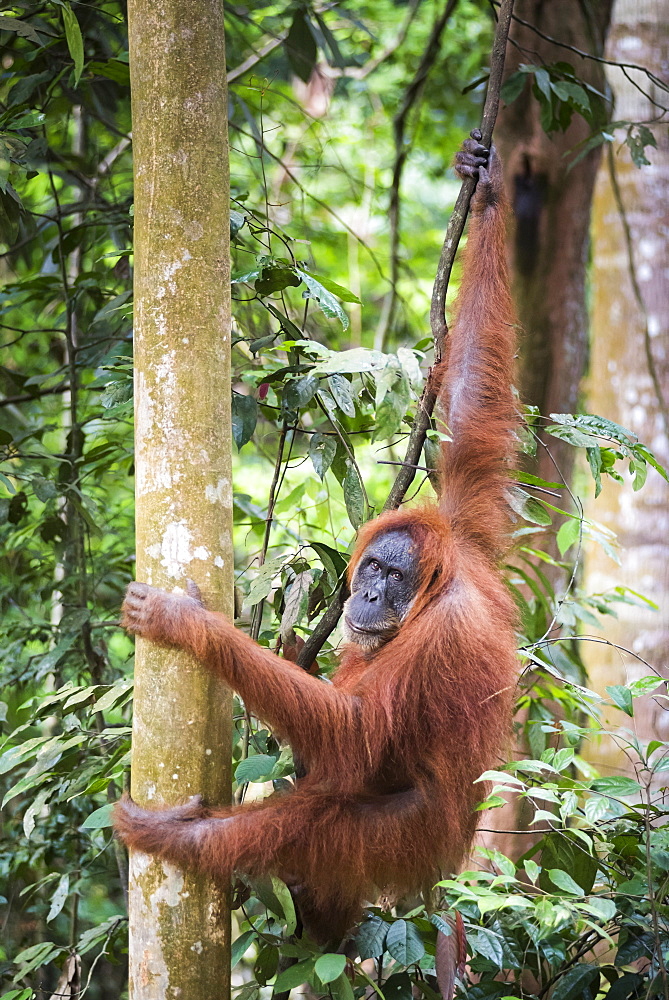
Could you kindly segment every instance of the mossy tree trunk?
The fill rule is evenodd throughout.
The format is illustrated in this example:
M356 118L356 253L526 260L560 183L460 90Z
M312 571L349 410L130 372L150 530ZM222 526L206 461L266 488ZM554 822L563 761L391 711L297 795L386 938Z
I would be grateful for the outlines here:
M135 179L135 307L137 579L168 589L185 588L189 577L199 585L209 608L232 612L231 483L229 217L229 184L223 3L218 0L128 0ZM174 804L200 792L212 804L230 800L230 692L185 655L137 641L131 792L139 804L157 807ZM225 998L229 988L229 925L225 892L205 879L134 852L130 862L130 997L134 1000Z

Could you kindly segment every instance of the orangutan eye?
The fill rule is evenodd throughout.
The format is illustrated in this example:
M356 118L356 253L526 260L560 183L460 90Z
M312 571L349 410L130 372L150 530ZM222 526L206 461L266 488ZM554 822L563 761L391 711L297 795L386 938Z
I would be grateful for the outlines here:
M390 575L394 580L401 581L403 580L403 574L398 570L393 570L390 574Z
M377 571L381 569L380 565L376 560L372 559L369 564L369 566L372 570Z

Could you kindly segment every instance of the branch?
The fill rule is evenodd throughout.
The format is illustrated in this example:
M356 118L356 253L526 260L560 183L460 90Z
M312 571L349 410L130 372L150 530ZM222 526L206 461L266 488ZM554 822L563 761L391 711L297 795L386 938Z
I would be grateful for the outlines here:
M377 257L370 245L356 233L352 227L324 200L319 198L302 185L297 177L280 156L274 153L263 143L262 150L272 159L281 166L287 176L297 188L308 198L321 207L327 212L366 250L378 271L380 276L385 279L385 275ZM253 135L230 121L228 126L241 135L258 144L258 139Z
M407 36L409 28L415 17L421 0L411 0L410 8L404 23L395 41L391 43L376 57L370 60L363 66L338 68L327 65L322 67L324 74L330 78L346 77L359 80L363 80L373 72L385 61L403 44ZM227 81L228 85L235 81L260 62L286 40L288 31L275 35L259 49L255 51L237 67L227 72ZM328 8L324 7L318 11Z
M445 315L446 291L459 241L462 235L471 197L475 186L475 179L467 179L463 183L449 222L437 270L430 314L430 318L435 350L435 362L441 361L447 330ZM384 506L384 510L398 509L413 480L438 393L436 365L431 370L418 405L403 464ZM514 0L502 0L491 56L491 70L481 124L482 141L486 146L490 145L498 110L506 47ZM307 670L338 623L348 592L347 586L344 582L331 599L330 606L307 641L298 658L298 664Z
M632 69L643 73L648 79L660 89L669 92L669 84L654 74L646 67L634 63L620 62L596 55L553 37L543 32L533 24L516 15L512 15L513 20L529 29L536 35L558 47L571 51L583 58L603 64L623 69ZM503 4L498 0L489 0L492 6L500 7L500 16L501 18Z
M233 82L258 63L280 45L284 42L288 32L285 32L280 35L276 36L268 41L263 47L256 51L238 66L227 73L227 81L228 85Z
M69 391L70 387L68 383L62 383L56 386L37 390L31 393L22 394L8 397L0 398L0 407L14 405L35 400L47 395L63 393Z

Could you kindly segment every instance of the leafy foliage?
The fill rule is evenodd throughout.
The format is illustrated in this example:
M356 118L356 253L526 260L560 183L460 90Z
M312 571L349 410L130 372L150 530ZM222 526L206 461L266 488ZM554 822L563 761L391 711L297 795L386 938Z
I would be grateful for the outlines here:
M0 234L5 297L0 307L0 603L3 619L0 869L4 906L0 969L5 997L20 1000L57 992L72 959L83 962L83 988L93 998L125 995L125 858L110 836L110 805L124 786L130 735L130 641L114 626L123 590L132 575L132 196L128 54L123 4L113 0L74 5L55 0L47 5L21 4L0 15L3 75L0 81ZM447 209L457 191L447 161L478 112L491 38L490 20L474 5L459 4L415 113L404 184L398 306L389 336L377 338L388 293L385 234L393 116L430 33L432 12L385 1L352 9L280 4L228 9L228 55L231 78L234 341L235 535L242 626L268 645L295 652L342 584L354 529L381 508L414 416L429 359L424 322ZM601 985L617 1000L661 992L669 846L661 826L663 803L648 799L649 777L668 769L665 744L628 742L639 768L639 780L591 774L578 748L599 732L597 697L585 689L577 632L641 596L621 587L607 594L555 593L542 567L557 562L544 549L556 526L561 565L571 570L586 535L615 555L615 541L603 528L545 500L555 485L518 471L514 496L518 542L507 574L522 620L521 651L530 667L519 690L531 757L498 771L485 806L495 808L511 787L547 832L518 865L496 853L481 856L479 869L441 884L434 909L372 911L357 933L358 963L295 938L296 916L290 892L275 878L240 884L233 961L243 969L242 1000L256 1000L268 982L284 990L308 980L316 991L351 1000L367 991L408 1000L414 988L433 1000L436 933L451 933L446 913L459 909L467 928L472 976L466 992L479 998L538 994L550 987L558 1000L590 999ZM622 428L592 415L553 415L547 431L585 452L597 493L604 475L642 486L648 464L664 474L651 452ZM594 129L590 145L612 139L602 100L565 62L549 66L524 65L505 87L507 103L531 86L549 131L582 114ZM292 754L236 702L233 755L236 801L268 782L280 789L294 774ZM639 695L667 697L656 676L612 687L610 701L631 718ZM629 151L638 165L655 139L648 124L615 123L627 129ZM279 40L260 64L236 76L234 71L269 39ZM428 471L445 428L434 426L423 450ZM320 661L325 674L334 666L335 632ZM530 448L538 416L530 412L525 438ZM378 963L375 980L368 977L368 958ZM428 472L416 492L430 493Z

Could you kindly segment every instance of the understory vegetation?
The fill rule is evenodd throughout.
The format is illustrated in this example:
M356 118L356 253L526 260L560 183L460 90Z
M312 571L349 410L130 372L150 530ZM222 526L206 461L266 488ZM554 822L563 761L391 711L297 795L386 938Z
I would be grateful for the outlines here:
M132 642L116 624L124 588L133 577L132 180L128 60L124 4L113 0L76 4L16 4L0 16L0 273L5 287L0 309L0 553L1 659L0 979L6 1000L63 993L81 968L81 992L93 1000L126 996L126 857L110 831L110 809L127 783L132 711ZM228 11L233 264L233 427L235 442L235 548L240 627L267 646L296 656L341 587L355 530L383 507L401 463L431 359L429 300L445 224L459 188L448 163L481 111L493 25L486 3L457 3L431 72L405 118L399 186L393 121L434 27L432 5L380 2L341 6L271 4ZM233 966L237 1000L253 1000L309 982L316 993L343 1000L376 994L387 1000L435 999L437 934L451 936L455 910L465 923L468 959L457 993L475 1000L521 997L582 1000L669 997L669 832L663 774L669 774L669 745L659 738L640 744L634 729L635 699L650 696L667 705L667 689L657 664L644 663L641 677L600 694L589 689L581 655L584 642L606 642L606 621L624 603L650 606L643 594L622 586L592 594L580 587L582 547L598 544L615 560L618 542L607 527L583 517L581 496L612 480L626 490L665 472L647 445L605 417L585 413L544 415L527 406L521 443L526 461L513 475L514 542L505 572L520 612L517 753L481 778L491 783L480 823L486 831L511 795L526 850L513 860L496 849L478 848L468 871L440 882L429 899L371 907L346 955L326 953L297 935L291 894L278 879L241 880L235 891ZM581 81L571 61L536 66L528 60L502 90L507 104L532 87L547 131L562 129L579 113L592 129L588 147L611 141L610 103ZM292 782L292 754L235 699L233 796L238 802ZM541 479L531 472L539 431L577 453L577 488ZM635 775L600 775L584 751L607 734L603 711L614 705L629 719L611 735L624 750ZM437 446L447 428L430 428L407 500L431 496ZM627 129L629 153L640 167L656 138L648 124L617 123ZM388 252L388 192L401 196L401 241ZM323 674L333 671L341 632L332 632L318 660ZM234 72L268 37L278 42L262 63Z

